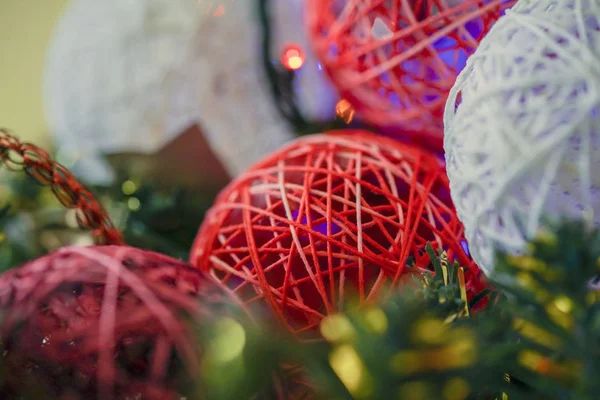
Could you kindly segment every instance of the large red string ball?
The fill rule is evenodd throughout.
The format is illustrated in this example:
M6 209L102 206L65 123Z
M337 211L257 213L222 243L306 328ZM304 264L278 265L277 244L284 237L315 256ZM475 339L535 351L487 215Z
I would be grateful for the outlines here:
M178 389L188 380L195 378L199 363L191 327L184 322L193 316L200 324L213 314L215 307L225 306L233 301L228 292L203 273L185 263L154 253L123 246L75 247L65 248L9 271L0 277L0 309L2 320L0 349L3 353L1 363L0 398L33 398L104 399L181 399ZM23 390L41 391L23 395Z
M405 270L406 264L414 264L413 271L429 267L429 259L425 251L426 244L447 250L449 257L471 267L467 272L468 288L470 292L478 289L480 273L463 249L463 229L452 206L443 162L430 152L377 135L360 131L344 131L302 138L264 159L235 180L221 192L205 219L191 253L192 263L209 271L247 303L266 302L282 322L302 339L317 335L314 329L324 316L339 310L344 299L354 294L362 303L375 299L385 285L397 283Z
M370 123L398 134L405 135L407 129L414 134L412 139L428 145L437 150L442 148L443 112L447 96L458 74L464 67L468 56L473 53L479 42L506 8L510 7L517 0L308 0L308 26L315 51L322 65L344 98L354 106L358 115Z

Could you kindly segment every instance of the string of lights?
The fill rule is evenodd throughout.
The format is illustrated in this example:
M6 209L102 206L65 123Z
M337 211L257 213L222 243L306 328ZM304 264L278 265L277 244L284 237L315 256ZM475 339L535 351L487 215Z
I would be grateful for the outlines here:
M319 121L310 119L304 115L298 102L298 97L294 87L294 82L297 74L304 62L304 56L300 49L292 47L285 48L282 61L274 61L278 58L272 53L272 28L270 10L271 5L270 0L257 0L258 21L260 28L261 60L273 99L279 113L293 128L297 134L302 135L317 133L333 130L347 128L374 130L362 123L354 120L354 111L349 102L344 99L340 100L336 107L336 118L328 121Z

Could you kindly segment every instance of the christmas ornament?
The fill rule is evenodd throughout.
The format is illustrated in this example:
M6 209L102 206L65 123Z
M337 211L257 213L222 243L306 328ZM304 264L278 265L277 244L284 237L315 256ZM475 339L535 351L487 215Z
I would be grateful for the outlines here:
M210 11L201 14L191 52L181 67L173 71L172 75L166 83L168 98L187 91L194 99L193 103L198 111L200 124L209 143L222 160L230 175L237 176L262 157L277 149L295 137L291 127L278 112L269 92L269 84L261 65L261 40L255 1L221 1L218 8L208 6L216 2L201 0L200 8ZM334 116L336 98L333 88L327 81L309 46L302 20L304 0L272 0L270 11L273 62L295 72L296 91L303 111L315 119ZM176 104L172 100L165 104Z
M55 31L48 51L44 90L46 114L51 133L65 158L78 160L73 169L91 181L104 182L112 176L111 168L101 159L101 154L125 152L154 153L196 122L197 112L194 102L182 92L169 109L165 110L163 95L163 85L171 70L182 63L192 42L198 12L195 0L109 0L100 2L93 0L75 0L68 6Z
M356 294L361 302L373 301L380 295L384 286L396 283L406 270L421 271L431 264L424 247L428 244L446 251L449 260L455 259L467 267L467 288L469 292L478 282L478 271L463 249L463 228L456 217L451 202L443 161L427 151L362 131L342 131L302 138L265 158L240 176L221 192L211 210L207 214L191 252L192 263L206 270L235 292L247 303L266 303L282 323L302 338L311 338L322 317L338 310L344 299Z
M595 225L599 222L600 199L596 195L600 187L600 176L594 173L600 163L600 125L597 120L600 95L595 89L600 81L596 59L600 54L600 41L598 13L599 6L597 1L521 1L496 24L470 59L450 93L445 114L445 148L453 198L460 218L465 225L466 233L474 259L490 275L494 269L494 251L499 250L517 254L524 248L526 239L531 237L550 220L560 217L579 218L584 217Z
M39 390L43 397L85 399L141 398L148 399L179 399L181 385L194 380L198 364L192 332L185 320L193 316L201 327L220 307L231 303L233 298L203 273L184 263L159 254L122 246L102 246L98 247L68 247L0 275L0 308L2 312L2 381L0 389L3 398L10 398L27 390Z
M442 148L442 117L445 100L457 74L464 67L467 56L473 52L480 40L506 8L513 4L514 0L477 0L455 1L426 0L420 1L406 0L388 1L308 0L308 25L316 54L343 97L355 106L357 114L368 122L399 136L407 136L407 130L414 132L412 139L431 146L437 150Z

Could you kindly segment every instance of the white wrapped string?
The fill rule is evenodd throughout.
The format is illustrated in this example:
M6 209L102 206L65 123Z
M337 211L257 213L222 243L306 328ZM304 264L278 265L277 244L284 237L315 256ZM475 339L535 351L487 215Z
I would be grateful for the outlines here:
M195 31L197 0L73 0L57 26L48 52L44 88L46 115L51 132L58 146L71 157L83 160L73 168L90 181L104 181L113 174L107 164L100 159L101 154L131 151L145 153L154 153L196 121L197 108L171 107L172 113L157 120L156 115L164 115L162 108L162 85L169 72L183 61Z
M459 217L464 224L471 253L481 268L489 275L494 270L494 249L518 253L522 250L526 239L534 235L550 221L559 217L584 218L597 226L600 222L600 55L600 0L520 0L490 31L457 79L447 102L444 119L445 129L445 149L452 196Z

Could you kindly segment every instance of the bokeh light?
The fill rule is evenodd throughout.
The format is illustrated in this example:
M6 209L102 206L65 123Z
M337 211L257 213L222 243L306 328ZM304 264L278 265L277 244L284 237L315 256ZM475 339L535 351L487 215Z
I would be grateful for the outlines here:
M305 61L305 56L300 46L295 44L290 44L285 47L283 51L281 60L283 64L287 69L292 70L296 70L300 69L303 65Z

